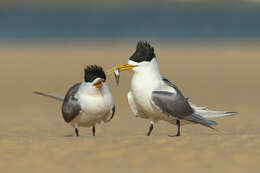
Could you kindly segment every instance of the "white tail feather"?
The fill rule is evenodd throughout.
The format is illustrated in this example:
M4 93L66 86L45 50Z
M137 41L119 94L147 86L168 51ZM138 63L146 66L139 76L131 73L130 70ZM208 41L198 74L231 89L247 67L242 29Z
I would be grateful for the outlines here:
M219 111L210 110L205 107L201 107L197 106L190 102L189 103L191 107L192 107L196 114L198 114L205 118L214 118L219 117L230 116L236 114L237 114L237 112L233 112Z

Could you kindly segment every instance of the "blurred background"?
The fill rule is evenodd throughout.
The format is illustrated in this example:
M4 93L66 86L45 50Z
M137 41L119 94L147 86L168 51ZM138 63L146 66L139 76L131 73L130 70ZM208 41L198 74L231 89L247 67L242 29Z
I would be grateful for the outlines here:
M0 104L0 172L54 172L141 172L209 172L213 173L226 172L259 172L260 150L260 138L259 93L260 83L259 79L260 59L260 0L109 0L0 0L0 91L1 95ZM62 103L32 94L36 90L63 96L72 85L83 80L83 69L90 64L102 65L106 71L113 66L126 62L135 49L138 40L147 40L154 48L159 62L161 73L178 86L185 96L190 96L190 102L213 109L240 112L237 116L217 119L219 133L201 126L183 126L181 138L169 138L168 134L176 134L176 126L162 122L156 124L152 136L148 138L144 135L150 126L148 121L133 116L128 106L126 95L130 88L131 72L121 74L120 87L116 87L113 76L109 76L107 81L116 105L116 115L110 123L98 125L96 138L91 137L90 128L80 128L80 138L74 138L74 129L64 122L60 110Z
M160 1L152 0L133 1L129 0L117 1L119 0L103 1L77 0L73 1L67 0L10 0L10 1L0 1L0 36L1 40L12 41L67 40L99 41L102 40L138 40L142 39L172 41L216 40L220 41L233 40L258 40L260 36L260 12L259 7L260 1L256 0L164 0Z

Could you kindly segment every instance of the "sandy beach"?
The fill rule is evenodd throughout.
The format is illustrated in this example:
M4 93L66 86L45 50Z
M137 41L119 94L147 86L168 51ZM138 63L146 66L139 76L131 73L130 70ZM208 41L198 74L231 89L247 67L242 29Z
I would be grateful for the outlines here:
M260 82L259 78L260 60L260 43L192 43L186 44L151 42L155 48L162 74L178 86L185 96L189 96L192 103L213 109L239 112L237 116L216 119L218 132L199 125L188 125L182 127L182 137L168 137L168 135L176 134L177 127L164 122L157 123L150 137L145 136L149 126L149 121L134 117L128 106L126 95L130 88L130 82L131 72L122 73L120 81L120 87L116 87L113 76L109 76L107 80L116 104L116 112L115 117L110 123L97 125L96 137L91 137L91 128L80 128L80 137L75 137L73 128L64 122L61 113L61 102L33 94L34 90L60 95L64 95L69 88L75 83L83 80L83 70L86 65L91 64L101 65L107 70L112 66L126 62L135 49L136 42L123 43L119 42L85 43L47 43L18 43L8 44L0 43L1 60L0 69L1 88L0 111L1 115L0 138L0 172L10 173L15 172L25 173L32 172L63 172L105 172L110 173L121 172L128 173L148 172L152 173L167 172L209 172L213 173L228 172L242 173L246 172L255 173L259 172L260 166L260 118L259 114Z

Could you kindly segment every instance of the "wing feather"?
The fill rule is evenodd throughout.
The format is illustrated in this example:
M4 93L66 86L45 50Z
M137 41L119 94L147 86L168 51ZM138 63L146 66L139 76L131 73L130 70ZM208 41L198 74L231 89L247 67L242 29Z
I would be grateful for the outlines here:
M172 93L167 91L153 91L152 96L152 103L163 113L170 117L171 117L182 120L187 120L192 122L201 124L211 128L210 124L211 125L217 125L217 123L213 121L207 119L199 115L194 113L194 111L188 101L177 87L168 80L165 78L163 78L164 83L169 86L175 89L176 92Z
M105 121L107 122L113 119L115 112L115 105L113 105L113 106L110 113L111 115L109 119Z
M75 96L79 89L81 83L77 83L71 88L70 88L65 97L62 107L62 111L63 117L66 122L69 122L73 120L80 112L81 111L81 107L79 102L77 98L75 98Z
M185 117L192 114L193 112L192 108L190 106L184 97L181 96L183 95L168 92L166 91L153 91L152 96L152 103L163 113L169 116L169 117L173 117L179 119L184 119L184 117Z

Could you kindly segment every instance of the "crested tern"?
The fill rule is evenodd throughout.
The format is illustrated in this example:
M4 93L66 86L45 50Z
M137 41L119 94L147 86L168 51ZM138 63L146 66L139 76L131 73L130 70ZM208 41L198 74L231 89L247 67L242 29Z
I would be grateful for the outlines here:
M196 123L214 129L211 125L217 125L217 122L207 119L210 118L221 117L236 114L236 112L215 111L202 107L197 106L191 103L174 84L160 74L159 65L153 48L147 41L139 41L136 46L136 50L127 63L114 67L110 71L115 74L117 84L119 79L119 75L121 71L133 70L133 74L131 82L131 90L128 94L128 102L131 110L135 116L151 120L150 121L150 127L147 136L150 136L155 123L161 120L166 121L172 124L177 125L178 129L176 136L180 136L180 126L185 124Z
M95 125L102 122L109 122L113 117L115 113L115 105L113 101L112 96L105 82L106 80L106 75L103 70L101 66L91 65L84 68L85 76L84 81L76 84L69 89L65 96L65 97L53 95L54 94L48 94L40 92L35 92L33 93L56 99L57 100L63 101L62 107L62 111L63 119L68 123L75 128L76 136L79 136L79 132L78 128L79 126L88 127L92 126L92 135L95 136Z

